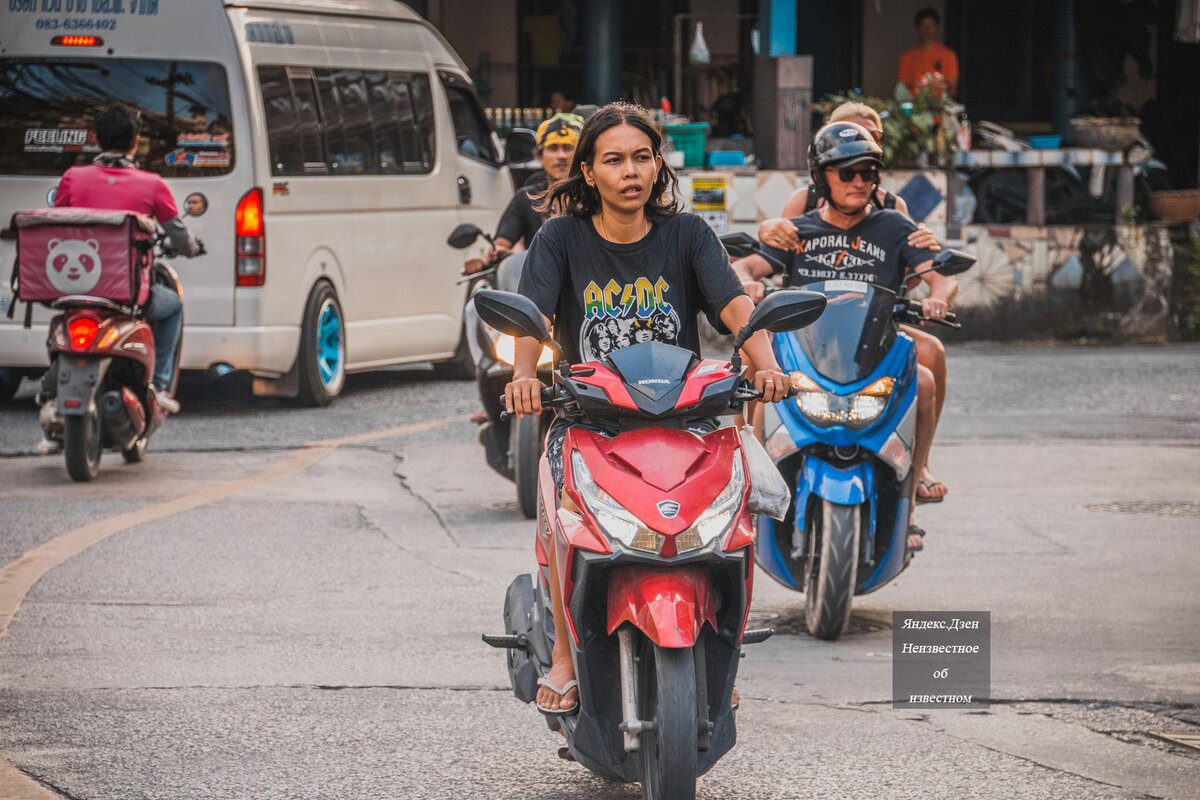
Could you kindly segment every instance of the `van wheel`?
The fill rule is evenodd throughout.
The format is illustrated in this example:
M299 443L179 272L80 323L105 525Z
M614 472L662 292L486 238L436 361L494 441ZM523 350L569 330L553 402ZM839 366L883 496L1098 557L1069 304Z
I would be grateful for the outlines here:
M10 368L0 368L0 403L7 403L11 401L19 389L22 381L23 374L21 370Z
M332 286L327 283L319 283L310 294L305 310L298 361L299 373L299 398L302 404L310 406L327 406L340 392L345 382L345 326L342 311Z
M464 328L454 355L449 359L434 364L434 370L437 377L447 380L473 380L475 376L475 363L470 350L467 338L469 334Z

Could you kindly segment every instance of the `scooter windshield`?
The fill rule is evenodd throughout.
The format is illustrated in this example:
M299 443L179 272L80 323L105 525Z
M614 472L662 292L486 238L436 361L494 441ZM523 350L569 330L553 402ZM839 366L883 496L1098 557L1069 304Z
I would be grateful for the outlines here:
M897 298L890 290L863 282L840 280L831 280L805 285L805 289L824 293L827 298L827 305L822 315L812 325L792 334L820 375L838 383L848 384L865 378L876 368L893 343L897 330L893 311Z

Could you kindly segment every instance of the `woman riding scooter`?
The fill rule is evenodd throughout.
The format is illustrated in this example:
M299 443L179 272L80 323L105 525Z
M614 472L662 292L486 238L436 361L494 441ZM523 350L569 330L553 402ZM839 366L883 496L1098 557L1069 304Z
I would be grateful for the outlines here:
M559 214L546 222L530 246L520 285L521 293L533 300L563 346L562 358L573 364L597 358L590 333L612 321L629 323L657 312L675 317L671 325L654 327L656 339L665 330L675 334L668 343L700 352L697 314L703 311L732 330L740 330L754 308L729 265L728 256L713 231L698 216L678 211L676 175L661 157L662 135L644 108L616 102L602 108L586 121L566 179L550 187L543 209ZM579 705L555 553L551 546L549 573L556 635L550 672L542 681L535 701L544 713L573 713ZM541 384L535 368L543 344L532 338L517 339L513 379L505 391L507 412L521 415L541 413ZM743 347L755 385L768 403L785 398L788 378L779 370L766 335L759 332ZM562 489L562 446L569 424L560 417L547 433L547 455L556 485ZM699 418L690 422L705 433L716 423Z

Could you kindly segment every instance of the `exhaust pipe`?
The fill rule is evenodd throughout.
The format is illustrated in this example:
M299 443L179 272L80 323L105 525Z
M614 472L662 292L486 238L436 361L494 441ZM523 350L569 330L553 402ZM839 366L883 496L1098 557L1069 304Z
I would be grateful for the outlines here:
M124 388L120 391L109 391L100 398L100 410L104 426L113 444L122 449L131 447L145 427L145 416L140 404L131 390Z

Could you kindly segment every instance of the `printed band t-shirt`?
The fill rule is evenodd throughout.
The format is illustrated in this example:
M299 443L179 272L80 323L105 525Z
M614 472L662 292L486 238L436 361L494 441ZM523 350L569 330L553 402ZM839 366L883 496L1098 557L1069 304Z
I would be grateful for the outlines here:
M642 341L655 340L699 352L699 336L696 315L703 311L714 321L729 302L744 292L715 233L701 218L689 213L679 213L652 225L650 232L636 243L620 244L602 239L590 220L569 215L549 219L533 239L523 269L519 292L533 300L543 314L555 321L555 338L563 345L565 359L574 364L598 359L617 349Z
M790 286L803 286L813 282L837 279L861 281L880 285L897 292L907 271L931 259L937 254L933 251L908 245L907 238L917 225L906 215L898 211L885 209L871 211L865 218L849 229L842 229L821 220L819 211L813 211L791 220L797 228L800 247L796 253L763 246L765 251L789 266L785 276Z

